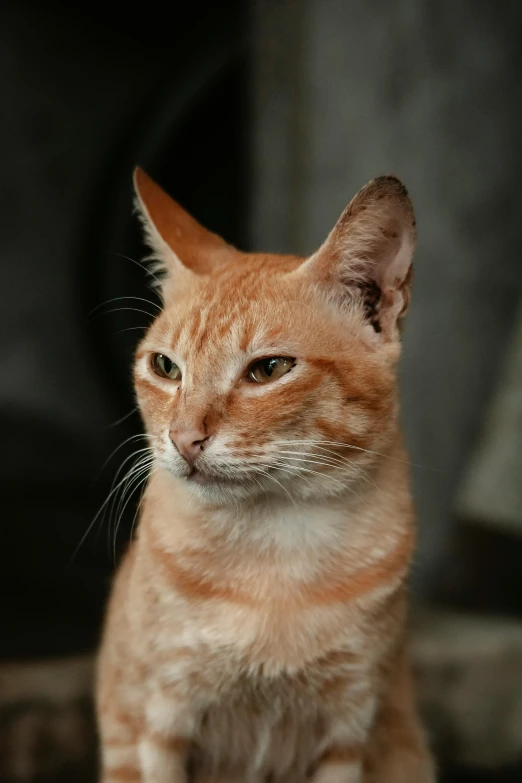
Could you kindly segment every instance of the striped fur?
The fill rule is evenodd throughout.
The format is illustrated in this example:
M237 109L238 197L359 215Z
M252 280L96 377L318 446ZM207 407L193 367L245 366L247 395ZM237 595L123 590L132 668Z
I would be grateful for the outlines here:
M353 200L322 248L309 258L241 253L203 229L142 172L135 174L138 203L158 268L162 270L163 309L136 351L135 386L154 461L141 511L138 534L121 565L110 602L98 670L97 706L102 746L103 783L305 783L434 783L434 772L414 707L404 634L406 606L405 581L415 539L407 467L399 433L396 376L399 320L408 305L414 232L413 212L404 187L390 176L373 181ZM248 365L267 356L295 357L293 369L271 384L249 383ZM176 448L176 435L200 432L202 448L191 466ZM182 381L157 376L150 367L152 354L163 353L181 368Z

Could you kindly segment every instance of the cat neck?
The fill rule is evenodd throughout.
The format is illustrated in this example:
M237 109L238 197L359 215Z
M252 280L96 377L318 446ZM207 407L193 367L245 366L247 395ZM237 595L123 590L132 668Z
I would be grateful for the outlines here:
M146 491L141 525L150 528L168 551L177 552L188 549L221 552L268 554L280 560L294 553L313 552L316 558L348 547L352 553L365 553L369 536L373 541L379 537L388 542L405 527L410 526L412 516L407 464L398 444L378 465L371 480L363 483L339 496L298 499L283 495L259 496L255 499L219 507L198 503L184 483L165 473L156 473Z
M183 485L166 476L157 475L147 489L137 545L141 548L144 561L149 561L152 574L159 567L176 589L197 600L220 599L240 605L266 607L300 607L352 601L361 596L394 590L404 577L414 541L412 517L405 462L390 459L362 495L303 502L280 501L236 508L208 509L196 505Z

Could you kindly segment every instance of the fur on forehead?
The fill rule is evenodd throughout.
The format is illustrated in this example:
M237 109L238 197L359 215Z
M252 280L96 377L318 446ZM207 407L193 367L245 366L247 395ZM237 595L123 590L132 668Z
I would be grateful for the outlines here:
M367 184L351 201L319 250L303 263L301 258L293 256L248 255L236 250L222 239L202 226L184 210L141 169L136 169L134 177L137 205L155 264L163 279L162 288L164 299L171 291L181 296L196 286L197 280L227 269L243 276L254 273L261 277L275 273L291 273L319 289L346 313L346 309L359 311L373 334L386 341L395 340L399 337L399 323L409 304L412 274L412 258L415 241L415 222L413 208L405 187L397 178L389 176L380 177Z
M393 345L375 344L366 338L361 326L364 315L361 304L355 300L341 309L320 294L306 281L290 273L263 275L257 283L253 274L250 287L246 287L238 294L230 294L235 275L232 269L229 274L198 277L192 287L180 296L167 299L163 311L153 323L145 339L152 346L159 344L181 350L181 356L211 353L223 355L229 352L238 357L262 351L299 355L343 357L358 355L359 347L365 350L379 348L382 360L394 364L398 356Z

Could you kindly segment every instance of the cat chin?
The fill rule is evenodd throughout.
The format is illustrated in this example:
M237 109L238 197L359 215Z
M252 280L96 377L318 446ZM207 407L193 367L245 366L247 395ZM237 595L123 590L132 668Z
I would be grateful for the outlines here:
M277 471L263 476L256 472L254 476L245 471L244 475L232 477L223 472L210 472L209 467L204 471L183 472L181 466L164 461L163 469L200 505L224 508L229 507L237 510L237 504L245 502L251 507L252 502L257 506L275 503L289 504L327 501L342 496L357 497L348 476L334 477L327 473L303 480L302 476L290 478L287 472Z
M305 483L301 481L285 481L285 477L277 477L277 481L254 479L246 476L242 479L232 480L228 479L196 480L192 477L186 477L178 479L193 498L203 505L235 508L237 512L237 504L246 501L250 509L253 502L257 507L275 502L292 505L317 501L326 501L346 494L347 486L341 487L338 481L334 484L325 476L321 479ZM348 490L348 494L353 496L353 492Z
M257 495L262 494L259 487L252 482L247 480L243 481L226 481L220 482L216 480L209 482L199 482L188 479L182 479L185 486L193 497L205 505L218 506L224 507L234 505L239 501L246 500L250 500Z

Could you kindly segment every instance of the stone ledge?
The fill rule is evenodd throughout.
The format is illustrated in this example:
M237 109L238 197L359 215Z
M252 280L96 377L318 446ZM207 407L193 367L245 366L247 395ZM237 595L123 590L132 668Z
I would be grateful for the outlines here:
M512 620L437 611L418 614L414 619L411 636L411 647L420 705L438 757L466 765L491 766L507 764L522 759L522 623Z

